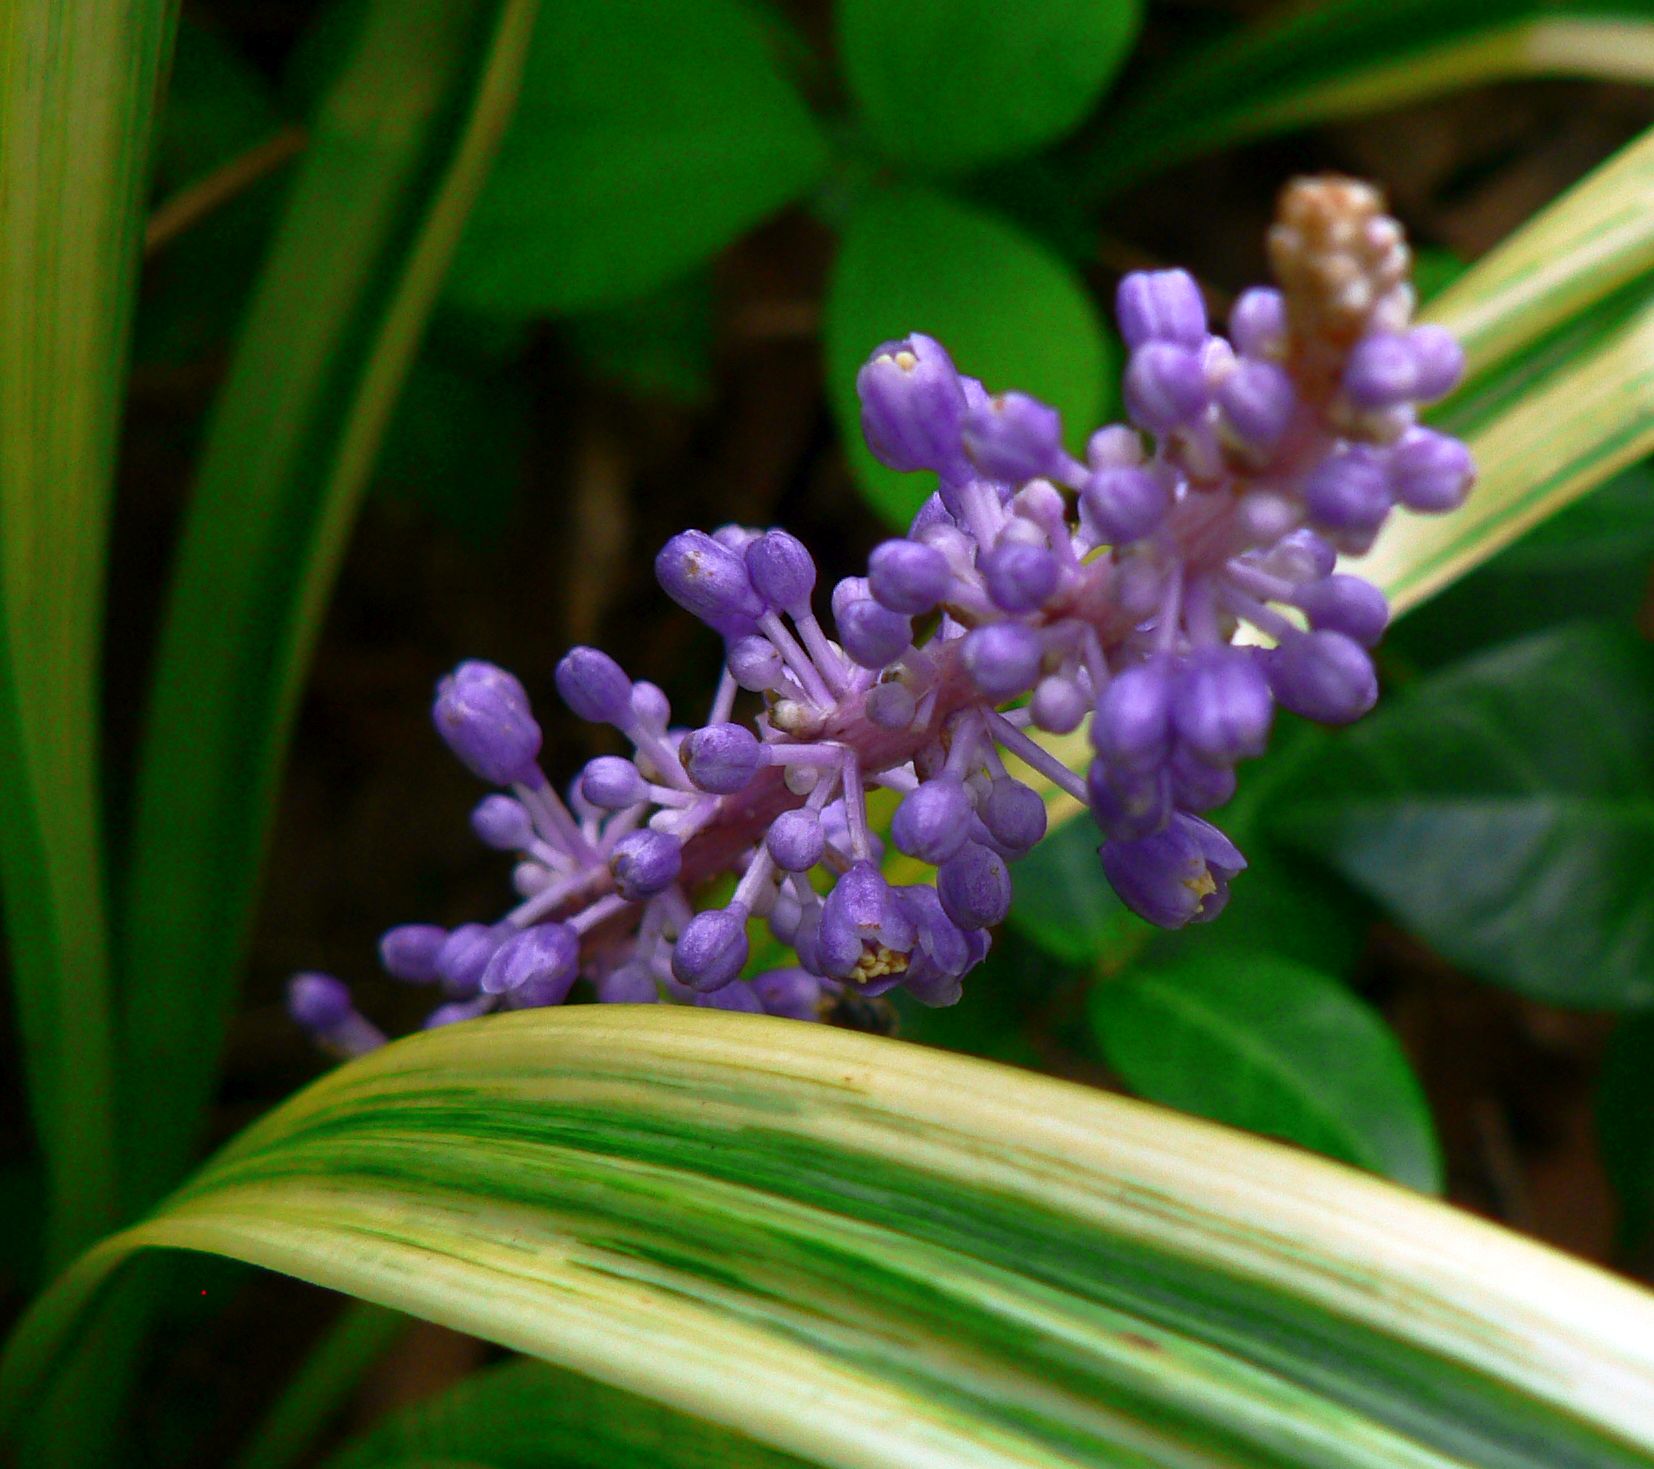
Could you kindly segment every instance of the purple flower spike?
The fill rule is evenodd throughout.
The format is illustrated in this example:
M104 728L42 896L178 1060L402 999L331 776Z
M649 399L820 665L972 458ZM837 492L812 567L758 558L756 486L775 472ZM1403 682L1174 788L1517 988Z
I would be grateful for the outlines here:
M751 990L757 997L765 1013L784 1018L803 1020L818 1020L823 998L822 980L798 966L767 971L751 980Z
M962 653L964 665L974 685L984 694L996 700L1011 698L1030 689L1039 677L1043 648L1039 635L1033 629L1018 623L994 623L973 629L965 638Z
M783 813L772 822L766 834L766 846L772 858L783 871L806 872L821 861L825 847L825 835L818 815L810 810L797 809Z
M1099 828L1108 836L1124 840L1140 839L1163 829L1173 814L1172 788L1167 766L1158 765L1145 769L1112 766L1103 758L1093 761L1088 771L1087 788L1090 807Z
M1467 448L1458 440L1430 429L1414 428L1405 433L1393 448L1391 459L1391 473L1397 497L1412 509L1427 513L1443 513L1457 508L1466 497L1475 477L1474 462Z
M560 660L555 671L555 684L564 702L577 717L589 722L623 726L629 722L631 713L632 682L614 659L597 649L581 646L573 649Z
M1078 728L1089 711L1088 699L1075 680L1052 675L1039 681L1031 701L1031 711L1036 728L1055 734L1067 734Z
M912 921L897 901L887 882L871 862L858 862L840 879L824 903L817 938L817 954L827 976L854 982L866 995L881 993L899 982L916 937Z
M433 713L436 729L457 757L479 778L501 785L536 782L535 763L542 744L541 729L533 718L525 690L515 677L492 664L468 660L440 681Z
M1344 391L1357 406L1366 409L1384 409L1398 406L1418 396L1419 363L1409 340L1397 334L1376 333L1358 342L1351 353L1344 375Z
M899 682L886 682L875 686L868 694L865 709L869 722L879 729L895 731L911 727L916 715L917 703L911 690Z
M1214 918L1228 900L1228 883L1246 865L1243 856L1215 828L1195 817L1179 814L1162 832L1134 841L1108 841L1099 849L1106 876L1129 907L1152 924L1173 929Z
M862 668L881 670L899 658L912 642L912 626L909 617L888 610L869 596L840 598L836 616L841 643L847 655Z
M970 797L962 781L950 776L942 776L922 783L905 796L892 818L890 836L898 849L925 862L939 864L957 852L967 838L973 809Z
M445 993L457 998L468 998L478 991L483 973L504 935L491 925L472 923L462 925L452 930L436 956L435 965Z
M743 983L732 983L711 993L697 993L690 1002L697 1007L752 1014L764 1014L764 1006L751 985Z
M914 540L899 539L888 541L877 547L870 558L867 581L869 591L876 601L891 612L912 616L928 613L947 597L953 579L946 558L933 547Z
M1377 458L1352 452L1323 462L1309 478L1305 486L1305 502L1309 512L1319 524L1333 531L1373 532L1382 524L1391 509L1391 490L1388 478Z
M1458 341L1444 328L1433 324L1415 327L1406 336L1417 367L1416 397L1425 402L1434 402L1444 397L1456 387L1463 376L1465 365L1464 352Z
M700 993L711 993L733 982L746 962L749 948L745 927L745 915L733 909L712 909L696 914L684 928L672 952L671 968L679 982Z
M1153 340L1133 352L1125 378L1125 400L1134 420L1154 433L1168 433L1191 423L1203 413L1210 399L1200 356L1191 349Z
M1288 327L1285 303L1281 293L1275 289L1256 287L1244 291L1236 300L1229 316L1230 337L1236 350L1245 356L1257 360L1268 360L1282 355L1285 349Z
M808 615L816 578L816 568L812 557L801 541L785 531L772 530L752 540L745 549L745 564L753 587L764 600L792 616Z
M1275 649L1269 663L1269 678L1275 697L1283 706L1309 719L1328 724L1342 724L1354 721L1373 708L1378 696L1378 684L1371 658L1356 640L1336 631L1317 631L1289 636Z
M992 781L980 811L983 822L997 843L1009 851L1020 855L1032 849L1045 835L1048 817L1044 801L1032 788L1007 776Z
M779 687L784 677L784 663L779 652L767 638L749 634L734 641L729 649L726 663L738 686L752 692L762 692Z
M935 470L957 477L963 466L958 433L966 408L966 395L961 379L946 351L930 337L918 334L880 347L858 373L856 386L862 407L862 426L869 448L880 461L898 471Z
M1092 743L1108 763L1137 768L1158 764L1169 752L1171 733L1171 679L1160 665L1144 665L1126 669L1107 686L1098 702L1091 733Z
M682 865L682 845L675 837L653 830L645 829L627 834L618 841L608 863L619 893L628 900L637 901L664 891L676 881Z
M1178 680L1173 699L1173 720L1180 739L1189 750L1214 764L1229 765L1264 752L1274 709L1268 680L1249 653L1227 647L1206 649L1194 658Z
M1335 574L1297 588L1294 599L1315 629L1339 632L1370 648L1379 641L1389 621L1389 608L1386 598L1378 588L1358 577L1344 574Z
M1043 605L1056 589L1059 578L1059 566L1053 552L1038 546L1003 540L980 557L978 564L991 598L1002 611L1013 613L1030 612Z
M436 965L437 957L448 936L447 931L439 926L426 924L406 924L389 930L381 937L379 950L382 969L392 977L407 983L419 984L434 983L439 977Z
M1203 299L1194 278L1183 270L1132 272L1121 279L1116 296L1116 313L1122 337L1134 349L1152 341L1164 341L1191 348L1200 348L1206 335L1207 321Z
M1081 491L1082 510L1105 540L1116 545L1128 544L1149 535L1161 524L1170 508L1172 499L1170 492L1159 476L1140 468L1103 468L1089 476Z
M752 586L743 558L700 531L685 531L671 538L656 558L655 567L658 583L675 602L719 632L732 636L746 635L765 610L764 602Z
M989 478L1019 484L1036 477L1060 474L1065 458L1062 446L1060 417L1056 410L1023 393L1010 392L993 397L967 413L961 426L964 449L978 470Z
M623 964L598 978L595 983L596 997L601 1004L650 1004L659 1002L659 989L656 979L642 964Z
M584 798L594 806L604 810L620 810L643 801L648 793L647 783L632 761L618 756L602 756L589 761L581 775L580 788Z
M295 975L288 986L288 1010L293 1019L313 1036L318 1043L341 1057L363 1054L384 1044L386 1036L356 1012L348 988L333 976L314 972Z
M554 1005L564 1000L575 979L579 953L579 938L568 924L550 923L527 928L502 942L490 959L481 976L478 986L482 993L514 998L519 990L535 1005Z
M1291 379L1284 369L1273 363L1243 359L1217 389L1216 398L1226 423L1235 436L1251 448L1264 452L1273 449L1290 425L1297 406L1297 396Z
M732 794L743 789L750 781L763 761L763 747L750 729L744 725L726 723L706 726L687 735L680 746L680 757L685 770L698 788L709 793Z
M1169 775L1169 792L1171 803L1178 809L1199 814L1223 806L1234 796L1237 786L1235 768L1231 765L1215 765L1189 750L1178 748L1173 754L1166 768Z
M1003 858L977 842L969 842L938 869L937 894L946 915L962 929L976 929L994 926L1003 921L1009 912L1011 893L1010 877Z
M525 807L512 797L496 793L483 798L471 813L471 826L478 839L492 849L502 851L525 851L534 839L532 821Z

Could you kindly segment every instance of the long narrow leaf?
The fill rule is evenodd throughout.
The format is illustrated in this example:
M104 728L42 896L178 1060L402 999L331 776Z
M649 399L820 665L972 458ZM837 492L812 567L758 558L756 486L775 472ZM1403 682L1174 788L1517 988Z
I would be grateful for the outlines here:
M0 772L0 872L23 1042L23 1067L49 1178L48 1254L62 1259L112 1224L115 1205L112 1034L98 793L98 668L109 501L140 240L154 96L171 47L175 14L169 0L13 0L0 9Z
M1610 1469L1654 1463L1654 1297L1495 1227L1323 1160L1069 1084L855 1033L677 1007L584 1007L509 1015L419 1035L339 1070L255 1125L151 1219L97 1246L33 1309L0 1370L0 1413L12 1424L68 1348L97 1290L135 1250L183 1247L249 1260L523 1350L818 1463L843 1466L1207 1466Z
M376 0L367 10L358 47L323 106L211 429L176 577L141 758L130 881L123 906L124 1041L134 1085L123 1105L128 1153L145 1165L129 1193L141 1206L178 1175L198 1132L234 991L276 780L319 622L372 461L464 221L511 109L536 0ZM484 60L474 88L476 41L486 29Z

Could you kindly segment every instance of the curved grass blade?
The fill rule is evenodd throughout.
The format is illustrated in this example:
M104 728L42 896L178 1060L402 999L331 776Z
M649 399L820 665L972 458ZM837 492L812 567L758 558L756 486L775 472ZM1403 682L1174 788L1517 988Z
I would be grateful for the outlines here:
M1488 83L1529 76L1594 77L1637 82L1654 82L1654 8L1644 0L1577 0L1559 7L1544 0L1339 0L1310 7L1290 7L1283 21L1231 35L1146 80L1081 149L1076 177L1093 204L1159 170L1221 146L1330 120L1361 115Z
M141 756L129 881L123 903L124 1044L135 1083L123 1106L132 1156L144 1162L128 1193L140 1208L177 1177L193 1147L213 1077L240 960L279 767L320 620L376 450L462 228L509 115L538 0L373 0L357 48L324 102L211 428L173 588Z
M821 1464L975 1467L1113 1465L1622 1469L1654 1463L1654 1297L1488 1224L1316 1158L1070 1084L871 1036L677 1007L586 1007L501 1016L408 1039L334 1072L252 1127L150 1219L96 1247L35 1306L0 1369L0 1412L11 1425L69 1347L90 1301L127 1256L151 1248L197 1249L248 1260L494 1340Z

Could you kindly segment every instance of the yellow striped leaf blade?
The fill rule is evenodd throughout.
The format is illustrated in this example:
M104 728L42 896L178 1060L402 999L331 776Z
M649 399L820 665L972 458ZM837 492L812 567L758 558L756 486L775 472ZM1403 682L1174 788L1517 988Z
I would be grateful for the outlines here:
M839 1466L1370 1466L1595 1469L1654 1464L1654 1298L1495 1227L1326 1161L1085 1088L890 1040L786 1022L673 1007L582 1007L508 1015L414 1037L334 1072L255 1125L147 1221L92 1250L33 1310L4 1364L0 1395L13 1424L84 1328L100 1287L129 1255L148 1248L193 1249L243 1259L485 1337L814 1463Z

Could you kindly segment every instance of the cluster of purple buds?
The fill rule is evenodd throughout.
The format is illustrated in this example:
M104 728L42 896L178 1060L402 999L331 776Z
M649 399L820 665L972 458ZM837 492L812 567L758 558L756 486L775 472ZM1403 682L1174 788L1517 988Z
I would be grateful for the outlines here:
M703 726L674 725L665 694L593 648L576 648L556 666L556 689L577 717L618 730L632 753L597 757L560 793L537 765L541 736L522 685L499 668L467 662L438 687L437 730L474 774L502 789L475 808L472 827L487 846L516 854L517 906L493 923L392 928L380 945L385 970L443 995L427 1024L564 1000L582 980L600 1002L678 1002L810 1019L901 986L922 1004L951 1004L1011 905L1008 865L1044 836L1045 802L1006 767L1007 754L1090 806L1102 833L1101 865L1121 898L1146 920L1171 929L1217 916L1245 859L1205 816L1234 793L1236 764L1265 750L1276 706L1332 725L1358 719L1378 696L1370 649L1389 618L1384 596L1334 563L1367 550L1394 506L1444 512L1462 501L1475 471L1462 443L1416 424L1416 406L1450 392L1463 368L1458 344L1438 327L1413 326L1408 247L1374 189L1345 179L1290 184L1269 242L1279 289L1249 289L1233 304L1227 339L1211 333L1197 283L1181 270L1134 273L1120 282L1117 318L1130 354L1123 387L1131 422L1098 429L1080 460L1066 451L1056 411L1018 392L991 395L925 335L880 347L857 377L867 441L893 469L936 474L938 486L905 535L877 547L866 572L831 589L831 630L816 617L817 567L795 536L734 526L675 535L655 560L663 590L726 640L723 675ZM336 979L304 974L291 990L293 1014L332 1050L358 1052L381 1040ZM881 786L898 796L889 841L936 871L934 884L893 885L884 876L866 795ZM1093 758L1082 777L1040 742L1088 725ZM765 927L797 963L747 976L752 936ZM738 721L743 692L760 712Z

